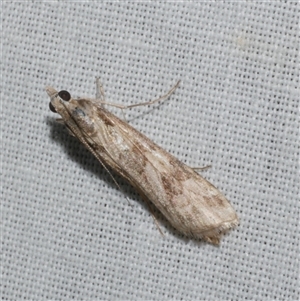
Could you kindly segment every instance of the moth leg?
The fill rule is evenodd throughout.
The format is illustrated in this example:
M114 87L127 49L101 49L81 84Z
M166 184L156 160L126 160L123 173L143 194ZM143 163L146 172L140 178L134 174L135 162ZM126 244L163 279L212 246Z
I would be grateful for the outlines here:
M141 103L130 105L124 105L113 103L102 101L103 104L115 107L123 110L126 109L127 109L140 106L151 105L155 103L168 98L176 89L179 85L180 83L180 79L167 93L158 98L151 101Z
M141 189L134 184L130 181L131 185L133 185L133 187L135 187L139 194L145 202L146 203L151 215L158 230L163 237L165 236L163 232L160 227L156 217L155 216L153 209L151 206L149 199L146 196L141 190Z
M212 167L212 165L206 165L208 166L200 167L193 167L191 168L195 171L203 171L208 169Z
M120 170L118 170L118 173L126 179L136 190L141 197L145 202L146 203L151 215L158 230L163 237L165 236L163 232L160 227L156 217L155 216L153 209L150 204L151 204L149 200L139 187L124 173ZM131 205L130 201L129 204L130 205Z
M145 197L142 195L142 198L145 200L148 207L151 215L158 230L163 237L165 236L159 224L152 208L150 204L149 205L149 200Z
M100 101L101 103L105 103L106 102L105 99L105 92L103 87L100 81L100 78L98 77L96 77L96 99Z
M105 92L102 84L99 77L96 77L96 99L100 101L100 103L105 104L111 105L105 100ZM124 120L126 120L126 118L122 107L121 109ZM114 106L116 105L110 104Z

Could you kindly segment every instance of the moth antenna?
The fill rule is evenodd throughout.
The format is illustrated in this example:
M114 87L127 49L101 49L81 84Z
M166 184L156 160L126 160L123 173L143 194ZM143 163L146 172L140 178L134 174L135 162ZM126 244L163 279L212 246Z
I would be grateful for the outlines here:
M159 101L167 99L176 89L179 85L180 83L180 79L167 93L158 98L151 101L129 105L123 105L115 103L108 102L100 100L101 104L112 106L123 110L140 106L151 105ZM100 88L101 87L97 88L100 89Z

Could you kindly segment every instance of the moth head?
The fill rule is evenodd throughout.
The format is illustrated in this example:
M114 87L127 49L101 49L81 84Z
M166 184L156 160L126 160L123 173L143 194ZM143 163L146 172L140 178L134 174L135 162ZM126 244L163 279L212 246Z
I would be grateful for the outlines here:
M58 108L62 103L63 102L68 102L71 100L71 96L69 92L64 90L62 90L58 92L53 88L51 87L46 87L46 91L49 96L51 100L50 99L49 107L51 111L56 113L59 111Z
M86 133L94 133L94 115L97 108L87 99L76 99L72 98L69 92L64 90L58 91L51 87L46 87L46 91L50 98L49 107L52 112L57 113L62 117L56 121L65 124L72 133L77 132L80 128L84 128Z

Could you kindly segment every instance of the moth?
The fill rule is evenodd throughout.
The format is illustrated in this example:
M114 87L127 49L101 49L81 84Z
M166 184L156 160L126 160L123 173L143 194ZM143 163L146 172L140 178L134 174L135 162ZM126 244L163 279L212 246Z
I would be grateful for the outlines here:
M219 244L221 236L230 229L238 225L238 217L232 206L222 193L214 186L200 175L192 168L181 162L130 125L104 108L104 104L114 105L120 108L125 108L137 106L142 104L124 106L104 102L104 92L98 78L97 80L98 97L94 99L82 98L75 99L71 97L70 93L64 90L59 92L51 87L46 87L46 91L50 98L50 109L62 117L56 121L64 124L72 135L76 137L98 160L105 169L109 171L108 167L123 177L148 201L152 202L171 224L175 228L181 233L190 238L199 238L213 244ZM168 97L178 87L179 82L162 98Z

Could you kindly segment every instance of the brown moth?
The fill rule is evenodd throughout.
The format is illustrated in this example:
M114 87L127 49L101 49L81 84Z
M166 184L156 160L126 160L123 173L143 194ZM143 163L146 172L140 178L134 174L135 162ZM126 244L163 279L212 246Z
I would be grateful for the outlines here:
M238 225L238 218L234 209L220 191L191 168L180 161L131 126L127 122L120 119L105 109L102 104L110 104L100 100L104 98L102 87L98 81L98 87L102 96L97 100L83 98L75 99L70 96L69 92L63 91L57 92L53 87L45 87L51 100L49 105L51 110L61 115L58 121L64 123L72 135L78 138L94 155L105 168L109 167L122 176L145 198L154 204L174 227L181 233L190 238L200 238L212 244L219 244L221 235L228 230ZM133 107L138 105L127 106L115 105L121 108ZM179 84L177 84L165 97L169 96Z

